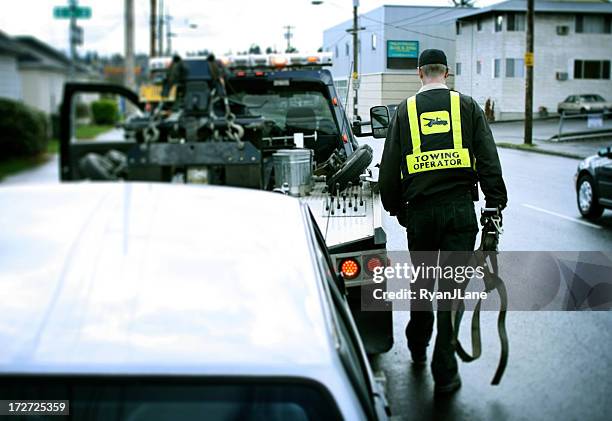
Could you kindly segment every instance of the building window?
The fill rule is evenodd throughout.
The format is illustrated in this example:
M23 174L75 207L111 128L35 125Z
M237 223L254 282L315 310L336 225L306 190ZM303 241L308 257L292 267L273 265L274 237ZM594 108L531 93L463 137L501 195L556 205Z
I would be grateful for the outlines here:
M482 71L482 63L481 61L477 61L476 64L476 74L480 75Z
M574 79L610 79L610 60L574 60Z
M482 19L478 18L480 19L477 19L476 24L477 30L479 33L482 29Z
M460 21L456 21L456 35L460 35L461 33L461 23Z
M371 36L371 48L372 50L376 50L377 48L377 37L375 33L372 33Z
M501 59L494 59L493 68L493 76L494 78L498 78L500 77L501 67Z
M349 56L349 44L347 43L345 43L345 55L348 56Z
M525 20L526 16L522 13L509 13L507 16L507 31L525 31Z
M576 15L575 28L576 33L597 33L601 34L604 33L608 34L611 33L611 16L591 15Z
M336 91L339 98L344 102L346 99L348 92L348 81L346 80L335 80L334 82L336 87Z
M461 64L462 63L458 62L456 64L456 70L455 75L461 75Z
M503 26L504 16L500 14L495 16L495 24L494 28L495 32L500 32L503 30Z
M506 78L520 78L524 77L524 59L520 59L506 58Z

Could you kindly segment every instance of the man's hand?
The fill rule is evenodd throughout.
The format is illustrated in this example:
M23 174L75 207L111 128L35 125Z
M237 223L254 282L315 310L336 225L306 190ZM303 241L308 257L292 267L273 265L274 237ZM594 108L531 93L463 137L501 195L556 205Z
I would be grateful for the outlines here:
M501 207L486 207L481 209L481 215L480 222L481 226L485 226L489 221L495 221L499 229L501 229L503 224L503 218L502 214Z

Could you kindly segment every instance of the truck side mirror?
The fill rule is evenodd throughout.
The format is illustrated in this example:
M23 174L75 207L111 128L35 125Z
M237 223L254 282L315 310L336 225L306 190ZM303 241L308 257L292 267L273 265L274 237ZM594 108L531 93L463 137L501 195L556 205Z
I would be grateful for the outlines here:
M370 118L372 129L372 136L375 138L382 138L386 137L387 131L389 125L390 119L388 109L386 106L375 106L370 109Z

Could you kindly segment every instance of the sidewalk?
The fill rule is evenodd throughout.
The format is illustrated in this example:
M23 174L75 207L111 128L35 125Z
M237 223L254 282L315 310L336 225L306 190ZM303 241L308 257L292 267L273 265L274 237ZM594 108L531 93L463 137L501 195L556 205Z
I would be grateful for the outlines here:
M59 154L52 154L46 162L30 169L8 176L1 181L0 185L31 184L38 184L59 183Z
M524 145L524 121L512 122L496 122L490 126L497 144L500 147L512 148L579 159L596 154L598 150L604 147L612 146L612 136L606 140L597 139L591 140L565 141L554 141L550 139L557 134L558 128L558 119L551 119L553 120L534 121L533 132L533 146L528 146ZM585 122L580 123L575 121L570 124L564 125L564 134L568 134L572 131L579 132L585 129ZM611 128L612 121L607 120L604 128Z

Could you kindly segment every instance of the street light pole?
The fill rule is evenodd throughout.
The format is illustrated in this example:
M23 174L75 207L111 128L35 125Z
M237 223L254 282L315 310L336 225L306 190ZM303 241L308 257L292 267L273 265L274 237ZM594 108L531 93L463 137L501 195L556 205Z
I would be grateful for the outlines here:
M359 27L358 12L359 0L353 0L353 24L352 28L345 30L352 34L353 44L353 70L352 75L354 96L353 97L353 117L355 120L358 116L358 97L359 75L359 66L358 68L359 60L359 31L364 30L364 27ZM311 0L312 5L319 5L323 3L323 0Z
M353 120L358 116L358 86L356 86L358 79L358 71L359 39L358 33L359 29L358 20L358 12L359 0L353 0L353 26L352 30L353 40L353 71L352 75L353 81L353 89L354 93L353 102Z
M526 18L527 22L526 35L526 48L525 61L526 71L525 94L525 115L524 138L524 143L528 145L532 145L533 113L533 87L534 45L534 0L527 0L527 14Z

